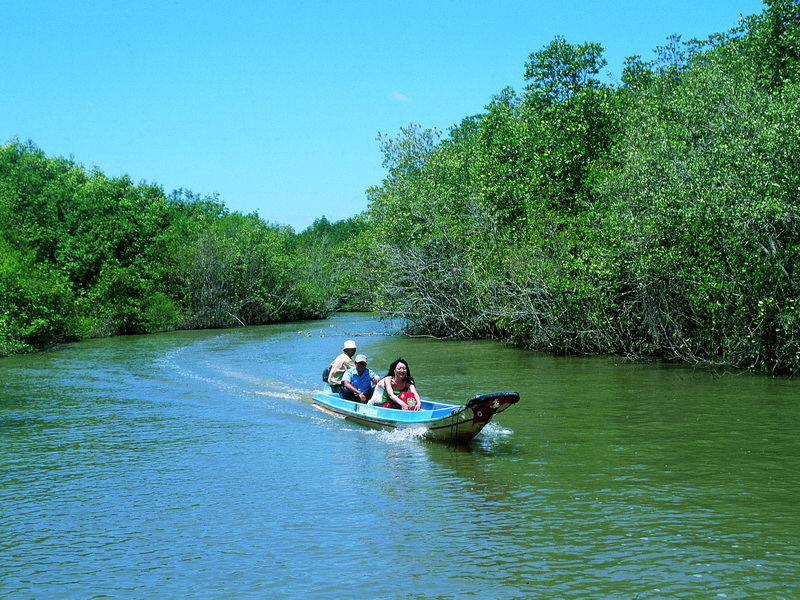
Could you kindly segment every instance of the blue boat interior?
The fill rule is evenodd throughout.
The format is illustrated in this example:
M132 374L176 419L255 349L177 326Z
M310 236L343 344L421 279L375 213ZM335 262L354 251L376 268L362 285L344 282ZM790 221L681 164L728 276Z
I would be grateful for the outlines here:
M378 406L361 404L353 401L342 398L340 393L334 393L329 386L325 386L323 394L333 401L352 412L359 413L366 412L364 408L374 409L379 414L385 414L386 418L405 421L427 420L441 418L448 416L461 407L455 405L436 402L423 398L421 400L421 407L419 411L403 411L399 409L385 408Z

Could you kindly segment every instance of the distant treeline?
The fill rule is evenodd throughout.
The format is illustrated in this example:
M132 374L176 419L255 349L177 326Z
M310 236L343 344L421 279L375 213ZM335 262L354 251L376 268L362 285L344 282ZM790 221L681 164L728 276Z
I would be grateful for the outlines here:
M658 358L700 365L725 365L771 373L797 373L800 369L800 210L800 1L771 0L761 14L745 18L736 29L701 40L670 39L651 62L631 57L617 86L597 79L606 64L599 43L571 44L558 36L525 64L526 89L519 94L509 89L492 98L484 113L466 118L446 133L410 125L394 137L380 136L388 177L368 192L370 204L365 214L333 224L323 218L301 233L227 210L219 200L106 177L61 158L48 158L33 145L13 141L0 149L0 354L41 348L63 340L113 334L264 323L323 317L340 309L370 309L406 319L414 332L443 337L499 338L524 347L563 353L614 353L638 359Z
M253 215L230 213L220 201L177 190L168 197L160 187L146 184L134 185L127 177L110 179L97 170L89 172L69 159L50 158L30 143L11 142L0 149L0 356L39 349L64 341L121 334L158 332L182 328L213 328L325 317L342 305L333 292L342 276L328 266L339 251L327 248L337 242L337 230L352 236L353 224L330 225L322 219L302 235L295 234L291 228L268 224ZM314 230L324 231L323 239L315 239Z

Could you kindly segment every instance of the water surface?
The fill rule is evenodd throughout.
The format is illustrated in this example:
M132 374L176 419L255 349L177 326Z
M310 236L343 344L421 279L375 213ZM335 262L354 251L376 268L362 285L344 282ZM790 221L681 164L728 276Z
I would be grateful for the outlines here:
M341 315L331 320L290 325L119 338L69 345L52 352L0 361L0 598L67 598L308 599L749 598L800 598L800 384L795 380L697 372L685 367L629 364L616 359L554 357L507 348L493 342L452 342L392 336L392 326L363 315ZM403 432L375 432L319 413L310 405L322 370L349 336L355 338L375 370L382 371L399 355L407 359L423 395L459 403L479 392L518 390L522 398L467 447L428 442Z

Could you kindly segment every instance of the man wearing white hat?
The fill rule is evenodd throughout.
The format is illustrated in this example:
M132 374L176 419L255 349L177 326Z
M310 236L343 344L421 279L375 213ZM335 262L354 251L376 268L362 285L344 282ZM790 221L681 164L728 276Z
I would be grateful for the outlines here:
M364 404L371 396L374 390L374 386L381 378L373 371L367 368L367 357L363 354L358 354L355 358L355 366L347 369L343 376L342 380L344 388L341 393L342 398Z
M342 383L342 378L346 370L355 365L352 357L355 353L357 348L355 340L345 340L343 347L343 352L334 359L329 368L329 372L327 380L333 392L337 393L341 392L343 388Z

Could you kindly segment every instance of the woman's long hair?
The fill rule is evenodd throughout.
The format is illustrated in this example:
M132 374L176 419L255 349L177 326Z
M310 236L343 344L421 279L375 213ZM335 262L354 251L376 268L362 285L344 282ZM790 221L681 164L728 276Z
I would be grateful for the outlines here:
M403 363L406 367L406 380L411 384L416 385L411 374L409 365L407 361L402 358L398 358L393 362L391 364L388 372L388 376L395 377L395 370L398 364Z

